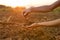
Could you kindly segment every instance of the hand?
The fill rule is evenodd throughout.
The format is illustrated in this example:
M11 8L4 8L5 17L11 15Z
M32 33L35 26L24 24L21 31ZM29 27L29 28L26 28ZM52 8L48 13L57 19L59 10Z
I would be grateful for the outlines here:
M23 12L23 15L26 16L31 12L30 7L29 9L25 9Z

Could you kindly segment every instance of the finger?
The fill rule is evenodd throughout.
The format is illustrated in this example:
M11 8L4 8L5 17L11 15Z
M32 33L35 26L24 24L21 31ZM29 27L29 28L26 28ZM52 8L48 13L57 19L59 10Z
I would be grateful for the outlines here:
M29 13L26 11L24 11L23 14L25 16Z
M27 12L23 11L22 13L25 18L27 15L26 16Z
M22 13L25 18L26 16L26 12L24 10Z
M24 16L25 11L23 11L22 13Z
M30 12L30 10L24 10L23 13L24 16L27 16Z

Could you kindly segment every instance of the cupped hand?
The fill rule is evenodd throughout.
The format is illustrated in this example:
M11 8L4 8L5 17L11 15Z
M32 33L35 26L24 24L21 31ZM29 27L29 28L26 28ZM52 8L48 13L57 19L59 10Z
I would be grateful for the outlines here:
M26 16L31 12L30 7L29 9L25 9L23 12L23 15Z

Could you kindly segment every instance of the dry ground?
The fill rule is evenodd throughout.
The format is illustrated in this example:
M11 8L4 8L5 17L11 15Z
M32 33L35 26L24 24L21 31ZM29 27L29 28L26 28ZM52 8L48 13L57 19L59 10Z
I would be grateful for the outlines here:
M38 11L37 13L31 13L30 15L27 16L28 19L28 21L27 20L23 20L24 19L23 17L21 18L21 15L20 16L18 16L19 14L16 15L16 14L13 14L11 19L10 19L10 21L9 21L10 23L5 23L3 22L3 23L0 23L0 40L60 40L60 25L56 25L56 26L43 26L42 24L41 26L31 27L29 29L28 27L25 27L31 25L32 23L44 22L44 21L50 21L51 20L59 19L60 18L60 13L52 13L52 12L49 12L49 13L39 13ZM11 23L12 22L12 23Z

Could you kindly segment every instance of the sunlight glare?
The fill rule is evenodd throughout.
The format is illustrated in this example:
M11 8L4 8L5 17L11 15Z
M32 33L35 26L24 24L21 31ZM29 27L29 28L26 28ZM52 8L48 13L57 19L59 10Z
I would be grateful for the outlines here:
M51 4L57 0L0 0L0 4L1 4L14 7L19 6L23 6L27 7L36 6L47 5Z

